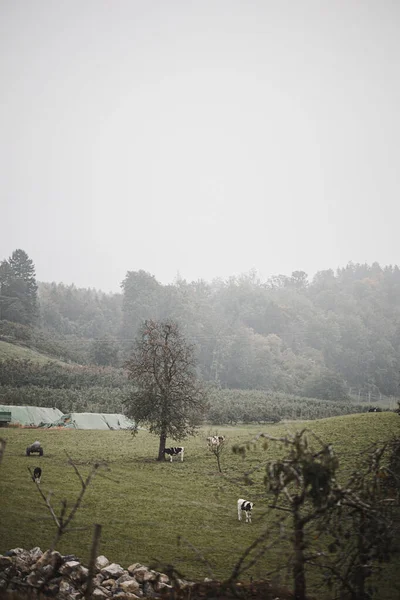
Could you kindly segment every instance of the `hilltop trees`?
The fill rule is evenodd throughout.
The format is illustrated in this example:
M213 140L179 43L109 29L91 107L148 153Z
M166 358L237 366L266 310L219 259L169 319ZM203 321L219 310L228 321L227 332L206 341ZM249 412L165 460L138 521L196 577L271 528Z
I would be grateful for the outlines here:
M35 268L33 262L24 250L16 249L8 260L3 260L0 264L0 320L8 320L23 324L31 324L36 320L37 314L37 285L35 275Z
M38 290L40 301L40 313L41 323L43 327L62 335L75 335L80 337L97 339L106 336L116 337L120 328L122 308L122 294L107 294L94 289L78 288L74 285L70 285L40 282Z
M134 419L137 425L146 423L150 432L159 436L158 461L164 460L164 453L167 437L180 441L189 435L193 435L200 422L205 406L205 391L197 377L196 370L196 363L192 346L187 344L175 322L171 321L160 322L146 321L141 328L131 357L126 364L130 378L134 383L134 389L127 403L128 415Z
M398 397L400 349L400 269L396 266L381 267L377 264L348 264L344 269L320 271L311 280L304 271L295 271L289 276L280 275L263 282L252 272L225 280L203 281L187 281L179 277L171 284L163 285L151 274L142 270L127 272L121 286L121 293L106 294L94 289L81 289L71 285L39 282L37 303L33 263L22 250L16 250L10 259L0 262L0 319L4 324L12 321L20 326L35 324L35 305L40 304L40 324L55 341L65 337L64 351L56 354L83 363L117 365L115 351L102 339L114 339L120 359L127 360L141 323L148 318L159 322L170 318L184 329L187 341L195 344L199 371L203 378L222 388L268 390L303 396L334 400L358 397L376 402L384 396Z
M135 338L138 332L140 325L145 319L154 318L159 318L159 297L163 289L154 276L142 270L137 271L128 271L121 285L123 292L122 317L122 337L129 339Z

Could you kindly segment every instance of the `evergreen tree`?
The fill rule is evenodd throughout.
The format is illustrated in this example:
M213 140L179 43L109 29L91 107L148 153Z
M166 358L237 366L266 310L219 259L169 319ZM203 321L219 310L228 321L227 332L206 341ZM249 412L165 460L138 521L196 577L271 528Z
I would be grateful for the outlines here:
M33 262L24 250L16 249L12 254L8 261L4 260L0 266L0 318L24 324L31 324L36 320L37 314L37 286L35 274L35 268Z

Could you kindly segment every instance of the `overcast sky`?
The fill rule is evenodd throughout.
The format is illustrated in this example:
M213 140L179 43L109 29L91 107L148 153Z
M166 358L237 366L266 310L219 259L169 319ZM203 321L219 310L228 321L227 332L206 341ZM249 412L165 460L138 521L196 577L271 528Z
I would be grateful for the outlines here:
M400 263L400 2L396 0L197 0L0 0L0 259L7 258L15 248L24 248L34 261L38 279L116 291L127 270L146 269L164 284L173 281L178 272L187 279L226 277L256 268L262 278L299 269L312 275L318 270L343 266L349 261L387 264Z

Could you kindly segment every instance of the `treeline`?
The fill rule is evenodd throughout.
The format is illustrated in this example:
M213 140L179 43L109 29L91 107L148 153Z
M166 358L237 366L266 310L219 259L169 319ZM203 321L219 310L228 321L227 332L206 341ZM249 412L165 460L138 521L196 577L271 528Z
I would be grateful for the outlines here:
M399 267L349 263L344 269L319 271L311 281L304 271L294 271L291 276L280 275L263 282L253 273L222 280L189 282L181 278L169 285L162 285L146 271L129 271L121 284L122 294L105 294L96 290L53 283L39 283L37 290L33 263L22 250L18 250L0 267L0 336L8 335L3 329L12 328L11 337L58 358L80 364L121 367L129 355L140 324L145 319L159 320L172 319L178 322L186 338L195 345L202 378L222 388L237 389L257 389L345 402L349 396L368 397L373 401L382 396L397 396L399 388L400 340L400 271ZM23 335L31 336L30 340L22 340ZM34 326L17 330L25 325Z
M318 272L310 282L305 272L295 271L290 277L281 275L262 283L253 273L224 280L188 282L181 279L170 285L162 285L150 274L143 271L128 272L122 284L122 294L106 295L90 290L79 290L72 286L45 284L39 285L40 315L42 327L56 334L72 333L84 340L88 332L96 338L87 350L86 361L101 364L122 364L128 355L140 323L146 319L175 319L181 326L187 338L195 344L202 376L224 388L247 389L264 389L325 399L346 399L349 394L392 396L398 394L400 353L400 269L396 266L381 267L376 264L350 264L346 268ZM98 346L94 360L94 344Z

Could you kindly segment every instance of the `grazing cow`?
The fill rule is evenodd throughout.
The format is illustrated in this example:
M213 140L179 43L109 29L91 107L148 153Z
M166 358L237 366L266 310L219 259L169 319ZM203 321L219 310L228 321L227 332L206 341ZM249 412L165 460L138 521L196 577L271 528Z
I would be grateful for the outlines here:
M242 511L244 511L246 515L246 524L247 522L251 523L251 512L254 505L254 503L243 499L239 499L237 502L238 516L238 520L241 521L242 519Z
M35 467L34 471L33 472L33 481L38 484L40 484L41 479L42 469L39 467Z
M209 446L210 447L214 446L218 446L225 441L225 436L211 436L207 438L207 442Z
M31 453L38 453L41 457L43 454L43 449L39 441L35 441L34 443L27 447L26 451L26 455L29 456L30 456Z
M369 408L368 412L382 412L382 409L379 407L373 407Z
M171 463L173 459L173 456L180 455L181 457L181 462L183 462L184 451L184 447L172 447L168 448L165 448L164 451L165 454L169 455L170 459Z

